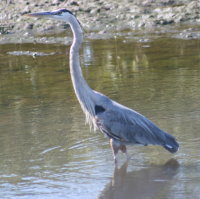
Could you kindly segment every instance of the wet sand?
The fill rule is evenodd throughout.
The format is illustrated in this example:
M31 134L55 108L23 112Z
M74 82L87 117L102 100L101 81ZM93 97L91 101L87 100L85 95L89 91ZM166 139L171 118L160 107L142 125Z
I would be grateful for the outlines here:
M199 12L200 8L200 1L182 0L178 1L172 0L124 0L120 1L106 0L90 0L86 1L82 0L77 1L71 0L67 1L55 0L52 1L48 0L44 1L42 0L32 1L18 0L20 1L11 0L7 0L7 4L5 0L0 5L1 10L0 19L0 33L3 34L24 32L28 32L31 30L44 33L56 29L56 31L61 32L66 29L67 26L61 22L60 23L49 21L43 21L35 19L34 20L26 17L23 15L32 12L54 10L61 8L66 8L75 13L83 25L84 29L89 32L99 32L104 33L116 31L131 30L138 30L153 31L157 28L182 24L198 24L200 21L200 16ZM167 31L168 27L164 30Z

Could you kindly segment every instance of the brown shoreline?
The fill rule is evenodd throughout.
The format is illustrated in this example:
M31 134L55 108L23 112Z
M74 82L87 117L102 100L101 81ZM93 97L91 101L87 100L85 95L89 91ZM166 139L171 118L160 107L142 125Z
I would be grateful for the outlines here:
M125 0L118 1L110 0L91 0L83 1L85 0L76 1L72 0L68 1L54 0L53 1L47 0L37 0L33 2L22 0L17 1L15 0L8 0L7 6L6 3L1 10L1 20L0 22L1 26L0 30L2 35L10 32L15 33L19 31L26 31L33 28L39 29L42 25L43 29L50 28L51 22L49 21L44 24L37 20L34 20L24 17L23 14L39 11L49 10L53 10L64 7L75 13L84 26L89 31L104 31L115 30L120 31L126 29L130 29L134 30L140 28L150 29L156 27L172 24L191 23L200 23L200 2L187 0L182 0L178 1L172 0Z

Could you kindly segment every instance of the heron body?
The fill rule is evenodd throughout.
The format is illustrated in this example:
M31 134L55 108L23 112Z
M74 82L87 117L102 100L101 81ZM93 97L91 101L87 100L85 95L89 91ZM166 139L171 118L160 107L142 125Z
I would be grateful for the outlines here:
M55 19L64 21L69 24L72 30L73 34L73 42L70 49L70 69L71 77L75 93L82 108L86 116L86 121L94 130L98 129L110 139L110 143L113 153L115 161L117 156L118 151L120 150L124 153L127 153L126 149L126 145L131 145L138 144L146 146L150 144L153 145L159 145L163 147L171 153L175 153L178 149L179 145L174 137L166 132L165 132L159 128L151 121L144 116L137 112L112 100L106 96L98 92L93 90L89 87L82 74L82 71L80 65L79 51L81 44L83 40L83 32L80 24L76 17L68 10L64 9L60 9L52 12L44 12L28 14L28 16L39 17L43 17Z

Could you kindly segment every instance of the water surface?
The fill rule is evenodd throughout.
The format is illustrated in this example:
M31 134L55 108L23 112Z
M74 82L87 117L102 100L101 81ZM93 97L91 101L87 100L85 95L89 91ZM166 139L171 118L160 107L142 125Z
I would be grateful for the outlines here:
M177 137L180 144L180 151L173 156L160 147L155 146L141 147L128 147L132 158L127 166L124 155L119 155L120 161L119 168L115 168L107 139L99 132L93 133L85 123L84 116L74 94L69 73L68 57L69 47L61 44L8 44L0 45L0 198L5 199L15 198L32 199L38 198L42 199L51 198L55 199L66 198L74 199L78 198L85 199L102 198L106 199L117 198L182 198L199 198L200 176L200 150L199 146L200 138L200 52L200 40L185 40L162 37L140 41L127 36L106 40L86 40L81 51L81 62L84 76L92 88L105 94L123 104L133 108L148 117L163 129ZM40 56L29 52L38 52Z

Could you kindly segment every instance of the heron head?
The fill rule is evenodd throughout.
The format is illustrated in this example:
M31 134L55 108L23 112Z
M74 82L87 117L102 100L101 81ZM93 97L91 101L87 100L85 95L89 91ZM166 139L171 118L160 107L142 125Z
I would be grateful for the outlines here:
M63 21L67 22L65 21L69 21L70 17L73 16L74 16L72 12L66 9L60 9L58 10L57 10L49 12L44 12L32 13L26 14L27 16L34 17L43 18L54 19Z

